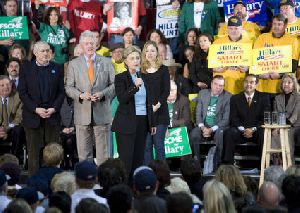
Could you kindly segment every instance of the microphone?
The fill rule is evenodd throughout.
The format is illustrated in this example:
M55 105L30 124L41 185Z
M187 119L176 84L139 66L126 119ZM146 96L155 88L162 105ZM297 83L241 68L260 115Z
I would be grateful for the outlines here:
M136 69L136 74L137 78L141 78L141 72L139 67L137 68Z

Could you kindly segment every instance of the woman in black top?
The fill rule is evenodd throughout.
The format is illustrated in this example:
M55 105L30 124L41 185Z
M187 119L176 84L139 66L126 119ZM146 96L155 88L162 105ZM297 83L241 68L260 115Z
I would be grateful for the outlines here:
M198 37L197 48L190 67L189 77L193 83L196 89L195 93L200 91L198 90L209 88L213 75L212 69L208 68L208 63L207 59L208 53L209 48L213 41L213 37L209 34L203 33Z
M145 42L144 48L142 52L142 73L145 73L145 82L147 86L148 84L150 102L152 109L153 114L152 121L154 128L152 128L151 134L148 134L146 144L144 160L144 164L148 165L153 158L152 154L153 144L155 148L155 153L156 159L161 160L165 160L165 156L164 141L167 128L170 122L167 103L167 98L170 92L170 77L167 66L163 66L160 58L158 54L158 49L155 43L151 41Z
M129 176L132 177L133 172L135 169L143 164L146 139L150 123L151 108L147 106L148 100L148 90L144 81L144 74L141 75L140 71L141 57L141 52L139 48L135 46L129 46L124 51L123 56L127 69L128 70L115 76L115 89L119 104L112 125L112 130L116 132L117 147L120 158L124 163Z

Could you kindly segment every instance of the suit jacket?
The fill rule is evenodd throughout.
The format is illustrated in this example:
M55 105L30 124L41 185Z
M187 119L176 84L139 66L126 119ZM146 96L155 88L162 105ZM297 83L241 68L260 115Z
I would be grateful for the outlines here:
M88 68L87 63L83 55L69 62L68 71L65 89L68 96L74 100L74 123L77 125L88 125L94 122L94 124L99 125L110 124L112 119L111 112L111 107L110 103L112 98L114 97L115 91L114 87L115 73L111 60L96 54L95 62L93 63L94 73L94 81L92 85L90 84L88 76ZM80 100L79 95L84 92L88 92L92 94L99 92L102 92L105 97L93 104L91 101ZM91 119L93 114L93 120Z
M24 127L33 128L39 127L41 119L39 115L35 113L35 109L42 104L41 96L41 92L39 86L39 80L36 61L24 63L20 72L20 75L18 89L20 98L23 104L23 108L22 115ZM55 109L56 111L48 120L50 124L55 125L60 125L60 117L59 112L65 95L64 88L64 73L61 66L50 61L48 70L50 92L49 105Z
M244 128L259 127L263 124L264 120L264 111L270 111L270 101L268 97L264 94L260 92L256 91L255 91L250 108L249 106L245 95L244 92L240 93L236 95L232 96L230 103L230 124L232 127L236 127L243 126Z
M177 99L176 100L174 104L172 120L172 127L186 126L189 131L191 128L191 123L190 110L188 98L178 93Z
M229 122L230 102L231 94L225 91L225 90L218 96L218 100L216 108L216 116L215 125L217 125L220 129L224 129L229 126ZM197 127L200 123L204 123L205 117L206 117L209 104L211 96L211 90L209 89L204 89L199 92L198 103L197 102L196 115L196 121Z
M11 93L8 98L8 104L7 108L8 118L9 124L13 124L18 125L21 123L22 119L22 105L18 92L15 91L11 92ZM0 116L2 113L3 108L1 103L0 106ZM3 121L3 117L1 116L0 117L0 123L1 125Z
M112 129L113 131L125 134L131 134L136 132L136 119L135 100L134 95L140 88L136 87L130 75L129 71L126 71L117 75L116 74L115 85L115 89L116 93L119 103L112 125ZM148 95L147 97L147 112L149 127L151 126L151 122L152 110L150 102ZM149 94L147 85L145 84L146 93ZM140 76L144 79L144 73Z
M285 94L280 94L275 97L274 108L275 111L280 112L284 112L286 113L286 117L291 124L291 125L295 127L299 127L300 125L300 94L295 92L291 94L287 104L285 107Z

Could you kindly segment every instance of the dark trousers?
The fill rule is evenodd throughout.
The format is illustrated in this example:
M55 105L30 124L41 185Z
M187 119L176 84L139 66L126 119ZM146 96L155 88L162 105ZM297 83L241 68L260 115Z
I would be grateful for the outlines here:
M259 128L253 133L253 137L248 139L244 137L242 132L240 131L235 127L232 127L224 131L223 155L222 159L224 163L228 163L233 164L234 162L234 156L235 148L236 144L240 144L244 142L253 142L259 145L259 156L261 157L263 142L263 129Z
M136 132L132 134L124 134L116 132L117 148L119 155L120 159L124 162L126 170L127 170L129 177L131 177L135 169L140 166L143 165L144 154L146 139L148 131L148 123L147 116L136 116Z
M30 176L34 175L39 168L40 166L40 158L43 156L40 156L41 150L43 147L50 143L59 143L59 126L54 126L48 123L49 122L45 119L41 119L40 127L36 128L25 128L27 145L28 157L28 168L29 174Z
M78 160L77 148L76 143L76 134L74 133L67 134L62 132L61 131L60 136L61 141L64 151L64 168L67 169L74 169L74 166L75 164Z

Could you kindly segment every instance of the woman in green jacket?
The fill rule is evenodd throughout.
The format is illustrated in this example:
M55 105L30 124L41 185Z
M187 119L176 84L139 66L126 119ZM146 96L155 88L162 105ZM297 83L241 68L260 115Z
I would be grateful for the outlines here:
M218 23L220 19L220 16L217 3L213 0L190 0L192 1L185 2L182 8L179 23L179 32L181 40L181 41L185 41L184 37L187 30L191 28L195 28L199 29L201 33L208 33L212 35L216 35L218 30Z

